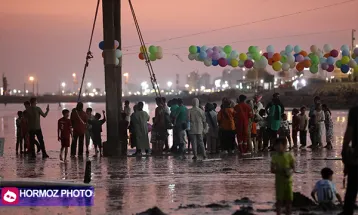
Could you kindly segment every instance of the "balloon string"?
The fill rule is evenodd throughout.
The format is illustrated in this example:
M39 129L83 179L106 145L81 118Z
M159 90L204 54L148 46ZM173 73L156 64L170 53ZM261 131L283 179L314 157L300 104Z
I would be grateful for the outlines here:
M138 35L141 45L142 48L143 46L143 50L140 50L143 52L145 60L145 62L148 68L151 82L152 84L152 86L155 92L157 97L161 97L161 95L158 83L157 82L155 74L149 58L143 37L140 29L138 21L136 17L135 13L131 0L128 0L129 2L130 7L132 15L134 20Z
M98 0L97 3L96 10L92 27L92 29L89 44L88 50L87 52L86 59L83 72L82 77L80 88L79 90L77 102L79 102L81 98L81 95L84 81L87 68L89 64L90 59L94 58L93 57L92 52L90 51L93 39L94 32L99 8L100 0Z

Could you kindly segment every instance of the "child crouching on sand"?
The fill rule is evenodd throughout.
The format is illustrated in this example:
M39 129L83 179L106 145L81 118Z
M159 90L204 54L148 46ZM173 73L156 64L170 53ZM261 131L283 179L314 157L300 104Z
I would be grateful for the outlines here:
M287 215L291 214L291 208L293 199L292 182L293 182L292 175L294 171L295 166L295 162L293 157L291 153L286 152L287 144L287 138L278 138L275 144L275 148L277 152L272 158L271 165L271 172L275 174L276 199L276 207L277 215L281 215L281 207L285 206Z

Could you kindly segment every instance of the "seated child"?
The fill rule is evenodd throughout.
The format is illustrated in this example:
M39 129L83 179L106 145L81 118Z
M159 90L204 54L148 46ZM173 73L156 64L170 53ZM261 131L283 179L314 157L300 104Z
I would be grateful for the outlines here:
M271 167L271 172L275 174L276 199L276 205L277 215L281 215L281 209L284 205L286 208L286 214L291 214L291 208L293 199L292 182L293 182L292 175L294 171L295 166L295 162L293 157L291 153L286 152L287 144L287 138L278 138L275 142L275 148L277 153L272 156Z
M339 195L333 182L332 181L334 172L329 168L322 168L321 173L322 179L317 182L311 194L311 195L314 200L314 201L323 206L326 208L330 208L335 205L336 197L341 205L342 204L343 204L341 196Z

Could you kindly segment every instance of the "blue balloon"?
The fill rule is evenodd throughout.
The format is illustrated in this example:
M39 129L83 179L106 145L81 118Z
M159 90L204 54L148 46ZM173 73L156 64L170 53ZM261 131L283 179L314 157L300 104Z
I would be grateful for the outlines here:
M201 48L198 46L197 47L197 53L200 53Z
M200 51L206 51L208 49L207 46L205 46L205 45L201 47Z
M102 50L104 50L104 41L101 41L99 44L99 48Z
M334 58L330 56L330 57L327 58L327 63L331 65L335 64L334 63Z
M349 50L342 50L342 56L349 56L350 55Z
M320 63L323 64L321 63L326 63L327 62L327 58L323 57L320 58Z
M341 67L341 71L344 73L348 73L350 68L349 67L348 65L342 64Z
M207 57L207 53L205 51L201 51L203 52L200 52L199 57L202 59L206 59Z
M346 50L349 52L349 46L347 45L342 45L341 48L342 53L345 49Z
M271 45L267 46L267 47L266 51L269 52L274 52L274 47Z
M296 45L294 48L294 52L297 53L301 52L302 50L300 46Z
M231 66L231 61L232 59L231 58L227 58L226 60L228 65Z
M297 54L294 54L295 62L297 62L297 59L296 61L298 54L299 56L299 53L295 53Z
M214 66L218 66L219 63L218 60L212 60L212 65Z

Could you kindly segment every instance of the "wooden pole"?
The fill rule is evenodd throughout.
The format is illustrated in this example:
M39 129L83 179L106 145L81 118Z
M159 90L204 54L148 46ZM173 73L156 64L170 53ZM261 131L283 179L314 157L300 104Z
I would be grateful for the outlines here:
M119 60L119 65L115 67L115 76L117 87L117 100L116 98L118 109L118 121L121 120L122 104L122 91L123 93L122 86L122 56ZM121 35L121 0L114 0L114 18L115 40L119 41L119 45L118 49L122 50ZM127 153L127 145L123 144L122 140L120 143L122 145L118 145L117 150L119 155L126 155Z
M102 0L103 19L104 51L105 82L106 100L107 124L107 142L104 147L104 156L117 156L118 154L116 149L119 141L118 130L119 132L118 123L118 117L119 109L117 100L118 98L118 94L117 89L118 85L116 77L115 53L114 44L115 37L114 20L114 0Z

